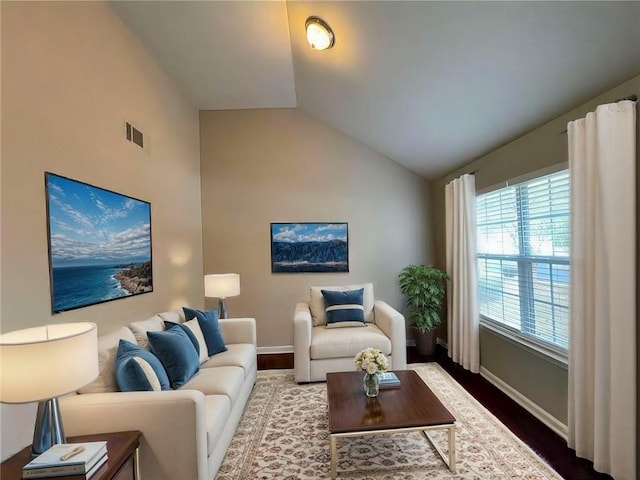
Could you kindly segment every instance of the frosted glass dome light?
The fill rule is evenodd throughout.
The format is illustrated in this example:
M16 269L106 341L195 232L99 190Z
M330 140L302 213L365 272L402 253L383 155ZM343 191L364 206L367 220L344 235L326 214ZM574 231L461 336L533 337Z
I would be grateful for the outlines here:
M328 24L318 17L308 17L305 24L307 35L307 40L311 48L317 50L323 50L331 48L335 43L335 37L331 29Z

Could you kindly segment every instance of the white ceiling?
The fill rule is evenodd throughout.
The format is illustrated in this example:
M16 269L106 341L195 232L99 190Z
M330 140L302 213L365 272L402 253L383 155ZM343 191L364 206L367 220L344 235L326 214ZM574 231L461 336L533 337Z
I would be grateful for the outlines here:
M291 107L295 105L426 178L435 178L482 155L640 73L640 2L534 2L270 1L181 1L112 1L112 7L199 109L229 109ZM337 36L335 48L321 52L310 50L305 41L304 22L309 15L319 16L329 23Z

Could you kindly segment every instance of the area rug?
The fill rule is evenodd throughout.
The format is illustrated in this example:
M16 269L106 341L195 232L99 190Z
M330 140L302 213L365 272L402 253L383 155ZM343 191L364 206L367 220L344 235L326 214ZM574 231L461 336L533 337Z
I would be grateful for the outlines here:
M516 479L537 480L562 478L470 395L436 363L410 365L420 376L456 418L456 474L451 473L435 450L420 432L388 434L364 437L338 439L337 460L338 478L374 480L404 479L411 480L434 479ZM216 478L222 480L267 479L295 480L313 480L330 478L330 458L326 390L325 382L297 386L291 370L258 371L258 379L241 421ZM447 452L447 439L445 431L432 431L432 437Z

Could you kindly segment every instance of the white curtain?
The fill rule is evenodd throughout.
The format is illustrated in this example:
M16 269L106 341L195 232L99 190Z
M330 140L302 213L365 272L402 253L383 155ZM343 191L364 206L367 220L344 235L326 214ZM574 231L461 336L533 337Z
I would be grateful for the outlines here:
M626 101L600 106L585 118L568 123L568 129L572 219L571 255L569 378L569 445L578 455L592 460L597 471L608 473L618 480L636 480L636 291L635 287L636 211L635 103Z
M479 316L477 300L477 270L476 247L476 213L475 177L470 173L450 182L445 188L446 226L446 268L451 280L447 283L448 327L448 355L455 362L474 373L478 373L480 364L479 341Z

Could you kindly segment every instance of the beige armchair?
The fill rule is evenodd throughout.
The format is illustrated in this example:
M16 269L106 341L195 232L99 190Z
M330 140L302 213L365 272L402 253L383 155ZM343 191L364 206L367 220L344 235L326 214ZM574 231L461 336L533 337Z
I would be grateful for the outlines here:
M374 299L373 283L359 285L310 287L310 301L296 304L293 320L294 324L294 370L296 383L325 381L327 372L348 371L355 369L353 359L358 352L367 347L378 348L389 359L390 369L397 370L406 369L406 336L404 316L383 301ZM327 322L324 301L321 289L344 292L363 288L363 301L365 326L352 326L336 328L327 328Z

